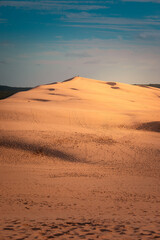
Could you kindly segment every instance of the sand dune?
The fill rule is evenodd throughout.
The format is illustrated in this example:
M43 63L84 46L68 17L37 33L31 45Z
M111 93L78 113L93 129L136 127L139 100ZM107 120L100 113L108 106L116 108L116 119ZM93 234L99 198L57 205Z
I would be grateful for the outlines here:
M20 92L6 99L0 101L0 224L0 239L51 239L118 239L122 240L137 239L153 239L160 238L160 163L159 159L160 153L160 140L159 136L160 128L160 89L150 87L144 88L137 86L115 82L108 82L78 77L60 82L42 85L25 92Z
M56 125L70 125L70 121L72 121L72 125L80 127L83 125L88 125L91 127L97 125L97 127L105 128L105 126L132 126L136 124L142 124L148 122L159 122L159 102L160 90L155 88L142 88L138 86L134 86L120 83L99 81L85 78L76 77L65 81L54 84L44 85L40 86L29 91L18 93L11 97L1 102L1 118L0 120L6 118L6 120L16 124L19 130L19 123L22 121L26 121L29 129L35 126L33 123L38 122L39 128L41 124L51 124L50 128ZM15 125L12 127L15 129Z

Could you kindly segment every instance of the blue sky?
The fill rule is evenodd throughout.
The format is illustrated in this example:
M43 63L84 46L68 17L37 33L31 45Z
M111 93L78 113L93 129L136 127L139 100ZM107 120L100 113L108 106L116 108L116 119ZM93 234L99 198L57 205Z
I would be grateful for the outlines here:
M106 81L117 81L127 83L160 83L160 0L120 0L114 1L88 0L40 0L42 1L32 0L7 1L0 0L0 84L15 86L34 86L55 81L60 81L78 75L85 77L99 79Z

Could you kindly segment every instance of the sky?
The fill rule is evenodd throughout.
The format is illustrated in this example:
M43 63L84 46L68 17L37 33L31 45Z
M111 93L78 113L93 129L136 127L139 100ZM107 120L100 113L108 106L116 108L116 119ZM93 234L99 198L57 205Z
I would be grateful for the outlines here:
M97 0L39 0L9 0L0 0L0 84L2 85L31 87L39 85L67 79L78 75L84 77L108 81L113 81L133 84L156 83L160 83L160 0L109 0L105 1Z

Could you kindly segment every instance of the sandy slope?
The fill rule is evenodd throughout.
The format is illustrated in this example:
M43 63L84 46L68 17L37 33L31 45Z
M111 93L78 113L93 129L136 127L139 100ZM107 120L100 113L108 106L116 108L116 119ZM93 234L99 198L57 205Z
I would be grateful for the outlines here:
M159 133L160 129L160 90L152 87L147 88L118 83L100 81L79 77L75 77L69 81L53 84L43 85L26 92L20 92L7 99L0 101L0 214L0 239L90 239L153 239L160 238L160 149Z

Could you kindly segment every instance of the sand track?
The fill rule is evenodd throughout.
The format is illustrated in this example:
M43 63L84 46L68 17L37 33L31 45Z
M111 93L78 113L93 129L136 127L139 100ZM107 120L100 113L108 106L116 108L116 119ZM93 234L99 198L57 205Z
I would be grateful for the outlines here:
M65 219L57 218L57 221L51 222L46 220L37 222L34 220L20 222L22 221L20 219L16 219L11 221L9 220L6 221L6 224L1 226L1 230L3 233L4 238L8 236L12 231L13 237L9 239L46 239L44 240L51 239L110 239L116 239L120 237L125 240L140 239L158 239L160 234L155 231L149 226L144 226L140 228L138 222L135 222L134 228L130 222L118 222L114 221L113 226L110 221L95 221L91 219L88 220L84 219L78 222L74 218L67 221Z

